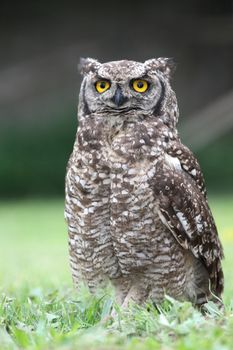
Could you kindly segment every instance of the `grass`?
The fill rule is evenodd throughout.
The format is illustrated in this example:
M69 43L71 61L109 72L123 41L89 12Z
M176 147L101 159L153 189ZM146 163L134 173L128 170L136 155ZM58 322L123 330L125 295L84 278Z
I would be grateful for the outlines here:
M44 350L49 349L122 350L147 350L158 349L167 350L174 349L185 350L202 349L225 350L233 348L233 285L232 281L233 251L233 219L232 215L233 199L230 195L211 197L211 205L224 246L225 252L224 268L226 283L224 298L226 307L225 312L220 312L210 302L208 315L203 316L188 303L180 303L168 297L159 310L149 303L143 308L133 304L128 311L117 310L117 316L113 322L109 317L114 300L111 288L101 292L94 297L83 287L79 294L73 290L68 261L66 226L63 219L63 200L38 200L0 202L0 349L33 349Z

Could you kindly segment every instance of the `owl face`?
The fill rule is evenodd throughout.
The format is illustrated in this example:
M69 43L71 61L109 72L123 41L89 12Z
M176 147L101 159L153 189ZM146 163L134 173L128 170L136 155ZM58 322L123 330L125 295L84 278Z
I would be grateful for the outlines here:
M134 113L147 114L157 109L157 108L164 96L165 90L165 80L169 81L171 70L171 65L169 59L155 59L149 60L143 63L125 60L119 61L115 61L102 64L94 59L82 59L80 67L84 77L82 85L82 98L88 110L92 113L112 115L121 113L123 115L134 111Z

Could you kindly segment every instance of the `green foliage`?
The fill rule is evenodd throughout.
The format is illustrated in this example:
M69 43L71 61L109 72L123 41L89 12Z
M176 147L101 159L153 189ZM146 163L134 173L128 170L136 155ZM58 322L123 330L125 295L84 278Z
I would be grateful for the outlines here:
M73 146L77 125L76 119L69 118L65 119L58 116L55 124L53 117L50 122L47 121L33 126L24 124L16 129L10 124L7 129L0 131L0 192L1 196L14 198L18 197L35 195L38 196L49 196L58 194L62 195L64 191L64 186L66 166Z
M186 349L193 350L199 347L205 349L231 349L233 342L233 309L228 305L224 313L210 307L209 314L203 315L188 303L181 303L168 297L164 304L158 309L150 303L143 307L132 304L127 311L119 309L114 319L110 316L112 301L112 297L108 294L99 298L91 296L84 288L77 296L72 291L56 290L50 293L44 294L41 289L25 291L16 298L3 295L0 300L0 342L5 345L4 349L15 349L19 348L28 349L75 349L122 349Z
M111 288L101 291L93 298L84 285L78 293L72 289L72 285L68 263L66 228L63 219L63 202L59 200L40 201L24 201L0 203L0 349L34 349L38 350L55 349L116 350L194 350L198 349L213 350L231 350L233 345L233 302L232 269L233 259L232 255L233 241L232 197L213 197L211 201L213 210L225 250L224 270L226 278L226 285L224 298L226 307L224 312L217 309L214 304L209 303L208 312L204 315L194 308L188 302L180 303L167 296L162 306L156 307L150 302L143 307L133 304L126 310L122 310L114 304L114 296ZM110 317L112 306L117 311L114 319Z
M228 133L221 138L210 144L206 147L198 152L196 155L199 161L205 177L206 181L207 189L214 191L223 191L228 192L233 190L232 182L233 176L233 166L232 155L231 151L233 147L232 129Z

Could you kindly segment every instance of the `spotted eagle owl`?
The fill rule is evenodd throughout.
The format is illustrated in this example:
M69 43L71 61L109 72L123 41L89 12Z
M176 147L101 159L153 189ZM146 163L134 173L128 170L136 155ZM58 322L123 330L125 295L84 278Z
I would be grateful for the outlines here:
M158 304L163 300L165 293L179 300L189 300L195 305L200 306L213 296L220 298L223 290L223 274L221 266L223 252L213 217L207 202L204 180L198 163L191 151L181 143L177 130L178 108L175 94L171 87L170 82L174 67L172 60L164 58L150 59L142 63L126 60L103 63L93 59L81 59L80 68L83 78L79 100L78 118L79 124L73 151L68 164L66 179L66 201L65 214L68 224L70 257L73 279L77 286L83 279L92 291L104 282L110 280L116 289L117 301L123 306L127 306L130 299L141 304L149 298Z

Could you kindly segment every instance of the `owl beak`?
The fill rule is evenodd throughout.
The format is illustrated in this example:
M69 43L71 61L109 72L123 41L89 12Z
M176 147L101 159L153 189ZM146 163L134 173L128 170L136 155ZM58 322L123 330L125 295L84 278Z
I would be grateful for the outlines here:
M112 99L112 100L118 108L119 107L121 106L129 99L123 95L122 92L121 88L118 86L116 90L115 94Z

